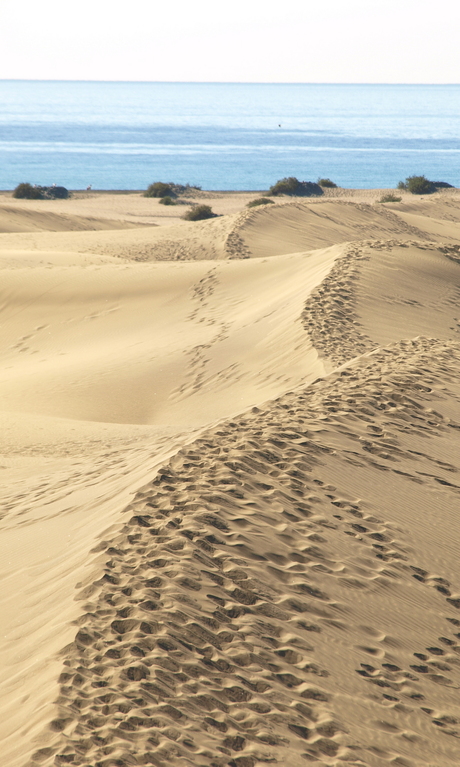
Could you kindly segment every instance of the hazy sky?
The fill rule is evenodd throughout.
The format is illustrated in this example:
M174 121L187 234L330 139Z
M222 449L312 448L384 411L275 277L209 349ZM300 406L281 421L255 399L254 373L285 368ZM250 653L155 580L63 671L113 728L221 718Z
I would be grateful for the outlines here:
M0 78L177 81L287 82L349 82L460 83L460 47L458 41L460 6L453 0L280 0L230 0L133 0L117 4L102 0L0 0Z

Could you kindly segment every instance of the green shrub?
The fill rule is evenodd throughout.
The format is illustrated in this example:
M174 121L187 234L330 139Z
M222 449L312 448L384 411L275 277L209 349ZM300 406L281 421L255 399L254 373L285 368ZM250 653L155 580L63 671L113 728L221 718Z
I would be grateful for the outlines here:
M286 177L278 181L270 187L269 192L271 195L276 196L284 194L291 195L295 195L297 192L299 186L299 182L297 178L293 177Z
M319 178L317 182L321 187L328 188L337 188L337 184L336 184L331 180L328 178Z
M379 201L380 203L393 202L401 202L402 198L391 193L382 196Z
M432 182L427 179L424 175L420 176L416 176L414 175L406 178L407 189L410 193L420 195L433 193L436 188Z
M171 183L156 182L151 184L144 193L144 197L163 198L166 196L175 197L174 185Z
M182 218L189 221L196 221L203 220L215 217L217 215L212 210L210 206L202 204L203 205L197 205L191 208Z
M21 183L13 190L13 197L19 199L42 199L43 195L40 187L33 186L29 183Z
M398 183L397 188L406 190L413 194L419 195L430 194L436 191L437 186L423 175L419 176L414 175L406 178L405 182L401 181Z
M300 182L296 177L288 177L280 180L269 189L269 194L273 196L285 195L294 196L310 196L321 195L324 193L320 185L312 182Z
M274 202L270 199L266 197L261 197L253 200L248 203L246 207L250 208L263 205L270 204L274 204Z
M162 197L159 201L160 204L167 205L176 205L176 202L169 196L164 196L166 197Z
M66 199L70 196L68 191L65 187L53 185L49 187L37 185L33 186L29 183L22 183L17 186L13 192L13 197L20 199Z

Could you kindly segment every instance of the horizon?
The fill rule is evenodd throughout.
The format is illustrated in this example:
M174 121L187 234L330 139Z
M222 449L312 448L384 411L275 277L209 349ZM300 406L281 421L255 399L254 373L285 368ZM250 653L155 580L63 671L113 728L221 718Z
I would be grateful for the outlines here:
M372 87L379 86L399 86L403 87L416 86L430 87L459 86L460 82L373 82L311 81L306 82L294 81L248 81L226 80L147 80L113 79L57 78L21 78L0 78L0 82L40 82L59 83L64 82L114 84L146 84L185 85L189 84L198 85L266 85L319 86L368 86Z

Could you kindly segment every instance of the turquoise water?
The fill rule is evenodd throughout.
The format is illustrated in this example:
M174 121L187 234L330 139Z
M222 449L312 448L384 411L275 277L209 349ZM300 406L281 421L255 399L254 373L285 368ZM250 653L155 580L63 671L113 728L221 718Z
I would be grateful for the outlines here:
M432 180L460 185L460 85L359 85L157 83L0 81L0 189L11 189L23 181L45 185L55 183L71 188L142 189L155 180L195 184L207 189L265 189L281 177L293 175L302 180L316 180L319 176L332 178L340 186L356 188L394 187L400 179L412 174L424 174Z

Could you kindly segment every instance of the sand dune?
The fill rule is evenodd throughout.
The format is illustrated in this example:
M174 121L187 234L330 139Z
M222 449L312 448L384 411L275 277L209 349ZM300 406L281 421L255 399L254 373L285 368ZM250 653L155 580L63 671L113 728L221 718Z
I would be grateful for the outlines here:
M18 206L2 205L0 209L0 233L23 232L40 232L44 231L57 232L117 229L125 228L130 229L137 225L127 221L120 221L112 219L106 219L99 217L79 216L53 212L49 210L40 211Z
M121 226L91 231L51 230L58 224L27 208L31 229L0 234L2 369L0 374L2 495L0 550L0 650L2 766L9 767L168 765L248 767L265 764L442 767L460 762L460 586L458 575L460 488L460 329L459 211L456 194L442 193L429 200L408 200L389 206L342 199L278 203L265 209L235 212L235 197L229 198L227 215L203 223L136 227L134 196L115 196L113 220L96 198L59 203L55 217L107 219Z
M233 232L234 217L229 216L192 224L182 221L164 227L150 226L133 229L125 226L123 231L114 231L115 227L102 231L56 232L41 232L32 234L0 234L0 244L4 250L32 250L47 253L55 251L115 257L131 261L139 261L210 260L229 257L226 251L227 236Z
M220 260L275 256L318 249L338 244L365 240L430 241L460 242L460 204L455 196L451 199L439 195L433 201L416 204L405 202L387 205L336 198L293 202L282 198L273 205L232 213L202 222L189 223L180 219L186 209L176 205L173 216L167 215L161 222L163 226L130 223L120 218L100 220L100 226L88 226L85 231L75 231L64 222L72 217L76 221L74 229L84 229L77 223L97 219L55 214L62 226L47 224L37 231L44 217L52 214L27 209L21 212L29 218L37 217L37 230L7 229L7 219L0 237L1 250L8 252L17 250L50 253L76 253L119 258L132 261ZM142 209L147 201L151 207L162 208L157 202L138 197ZM235 206L235 200L230 196L229 206L232 211ZM128 217L132 219L133 199ZM219 200L221 209L226 210L223 201ZM120 195L113 198L120 204ZM11 226L16 226L16 219L12 219Z
M389 206L338 200L330 201L296 202L279 206L253 210L247 215L238 230L242 243L252 256L271 255L308 249L314 249L342 242L370 239L375 240L387 239L408 240L432 240L432 233L439 234L438 221L432 217L399 211L402 203ZM444 223L442 233L444 239L457 242L460 238L460 229L456 220L447 228Z

